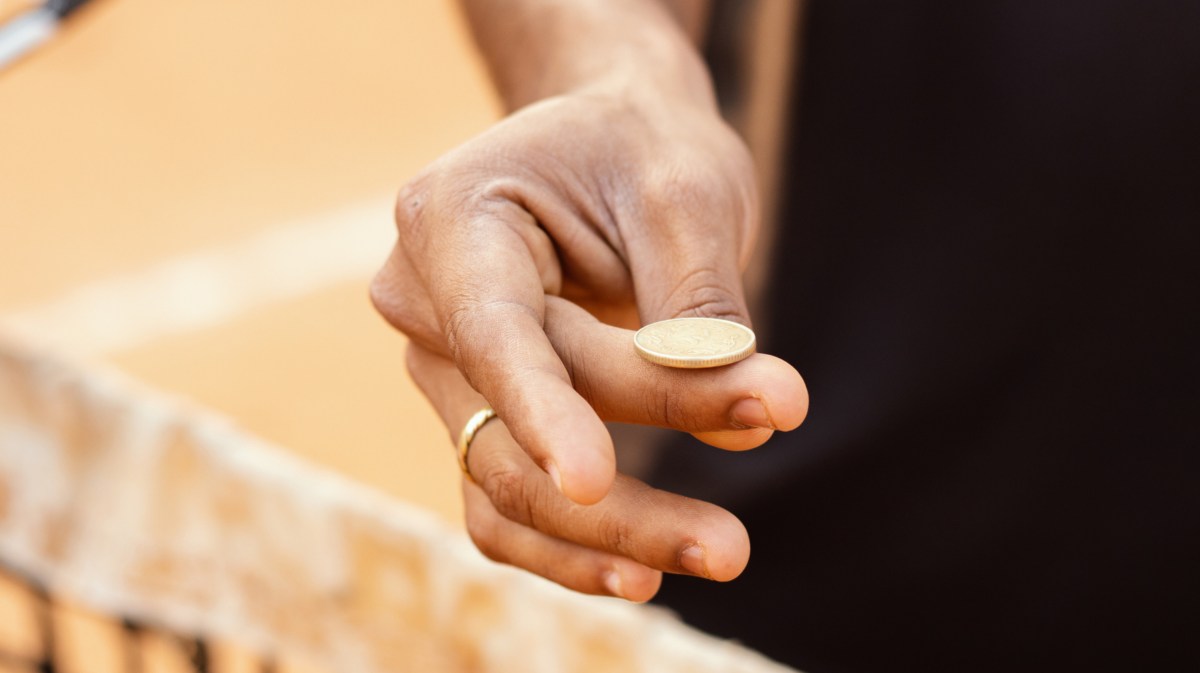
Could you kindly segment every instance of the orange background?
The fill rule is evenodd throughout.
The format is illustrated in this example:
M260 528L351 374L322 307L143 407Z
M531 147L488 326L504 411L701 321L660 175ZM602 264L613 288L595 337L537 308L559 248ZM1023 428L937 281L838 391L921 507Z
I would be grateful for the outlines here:
M260 231L285 228L293 221L363 203L382 203L372 217L383 231L392 227L387 197L430 160L487 126L500 112L459 16L449 0L300 3L277 0L96 0L73 17L56 39L0 74L0 314L32 310L70 291L202 249L218 251ZM457 469L446 432L408 379L403 366L404 341L373 313L365 290L374 268L363 268L360 277L236 315L227 321L155 338L96 356L149 383L227 414L248 430L374 487L460 521Z

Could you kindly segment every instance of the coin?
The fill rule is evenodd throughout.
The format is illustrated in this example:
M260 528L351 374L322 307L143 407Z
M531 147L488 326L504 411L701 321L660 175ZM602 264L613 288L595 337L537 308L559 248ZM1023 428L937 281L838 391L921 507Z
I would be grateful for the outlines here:
M753 330L735 322L712 318L678 318L656 322L645 326L634 335L634 343L639 356L653 363L676 368L704 368L728 365L739 361L754 353L756 340Z

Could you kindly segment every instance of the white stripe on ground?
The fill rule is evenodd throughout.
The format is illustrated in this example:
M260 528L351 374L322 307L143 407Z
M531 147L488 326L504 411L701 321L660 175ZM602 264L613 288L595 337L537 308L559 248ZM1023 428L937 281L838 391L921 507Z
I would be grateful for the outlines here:
M91 282L48 302L0 315L4 328L80 355L94 355L132 349L161 337L221 324L264 306L302 296L340 282L359 280L365 283L385 259L394 242L394 230L390 223L392 200L381 198L281 227L255 233L231 244L163 260L143 269Z

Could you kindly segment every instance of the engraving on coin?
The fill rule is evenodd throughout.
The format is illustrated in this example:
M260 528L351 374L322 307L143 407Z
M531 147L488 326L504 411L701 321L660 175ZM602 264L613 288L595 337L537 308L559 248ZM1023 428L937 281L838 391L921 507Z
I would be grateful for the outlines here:
M676 368L703 368L720 366L735 363L751 355L755 349L755 336L752 330L738 323L714 318L680 318L653 323L642 328L634 336L635 346L640 356L653 363Z

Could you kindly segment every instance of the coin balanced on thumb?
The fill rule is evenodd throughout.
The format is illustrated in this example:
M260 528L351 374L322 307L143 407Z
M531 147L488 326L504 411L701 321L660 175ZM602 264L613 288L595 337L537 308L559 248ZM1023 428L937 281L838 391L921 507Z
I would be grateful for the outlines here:
M756 348L756 337L751 329L738 323L717 318L689 317L658 321L645 326L634 334L634 345L639 355L649 362L668 367L693 369L719 367L735 363L745 359L754 353Z

